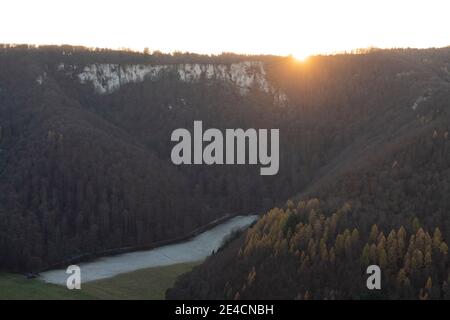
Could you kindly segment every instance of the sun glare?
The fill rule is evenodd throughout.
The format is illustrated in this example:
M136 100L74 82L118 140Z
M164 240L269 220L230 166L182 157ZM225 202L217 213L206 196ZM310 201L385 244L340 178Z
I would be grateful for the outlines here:
M310 56L310 54L304 53L297 53L293 54L293 57L299 62L306 62Z

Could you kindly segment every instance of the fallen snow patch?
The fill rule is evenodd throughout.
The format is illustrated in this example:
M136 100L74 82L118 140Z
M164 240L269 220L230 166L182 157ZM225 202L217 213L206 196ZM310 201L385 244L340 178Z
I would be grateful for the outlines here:
M145 268L170 265L187 262L192 262L199 261L204 259L219 248L224 240L233 230L246 228L258 218L255 214L250 216L238 216L205 232L186 242L165 246L150 250L134 252L107 257L100 258L91 262L82 263L78 264L81 269L81 278L82 284L87 282L111 277L123 273L131 272L136 270ZM47 282L56 284L65 285L68 276L65 269L58 269L41 273L41 279Z

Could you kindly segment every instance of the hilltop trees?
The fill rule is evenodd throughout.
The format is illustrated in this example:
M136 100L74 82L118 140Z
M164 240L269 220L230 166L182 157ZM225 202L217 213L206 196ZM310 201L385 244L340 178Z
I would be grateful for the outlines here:
M329 216L323 212L324 205L316 199L301 201L296 209L289 202L285 210L276 208L268 212L247 233L241 247L234 257L233 269L223 275L215 274L209 280L218 283L227 280L223 293L202 289L203 295L194 297L201 298L211 297L220 298L233 297L241 299L268 298L305 299L367 298L371 296L400 299L424 299L443 298L448 295L449 264L447 243L441 238L439 228L432 233L420 228L414 232L412 226L401 226L386 233L373 224L369 232L360 233L358 228L350 229L341 224L345 216L351 215L354 210L348 202ZM184 291L198 293L198 287L208 283L195 284L195 276L214 261L208 261L205 266L201 266L189 277L182 278L177 284L176 289L168 292L168 298L185 298ZM379 293L368 290L365 285L367 267L373 264L379 265L382 271L382 289ZM291 224L294 216L297 222L295 226ZM216 255L209 260L218 259Z

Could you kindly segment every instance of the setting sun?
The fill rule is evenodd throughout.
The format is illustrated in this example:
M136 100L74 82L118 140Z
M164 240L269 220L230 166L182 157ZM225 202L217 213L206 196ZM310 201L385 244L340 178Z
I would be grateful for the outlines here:
M304 53L300 52L301 53L294 53L293 56L297 61L302 62L306 62L311 55L311 54Z

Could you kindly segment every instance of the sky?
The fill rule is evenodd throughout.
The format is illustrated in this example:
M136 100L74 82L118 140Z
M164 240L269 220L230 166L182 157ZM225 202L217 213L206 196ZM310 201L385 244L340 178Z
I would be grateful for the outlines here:
M159 50L164 52L183 51L213 54L224 52L263 54L293 55L301 59L312 54L326 54L370 47L386 48L399 47L441 47L450 45L450 1L444 0L259 0L130 0L123 1L110 0L0 0L0 43L57 44L83 45L93 47L122 48Z

